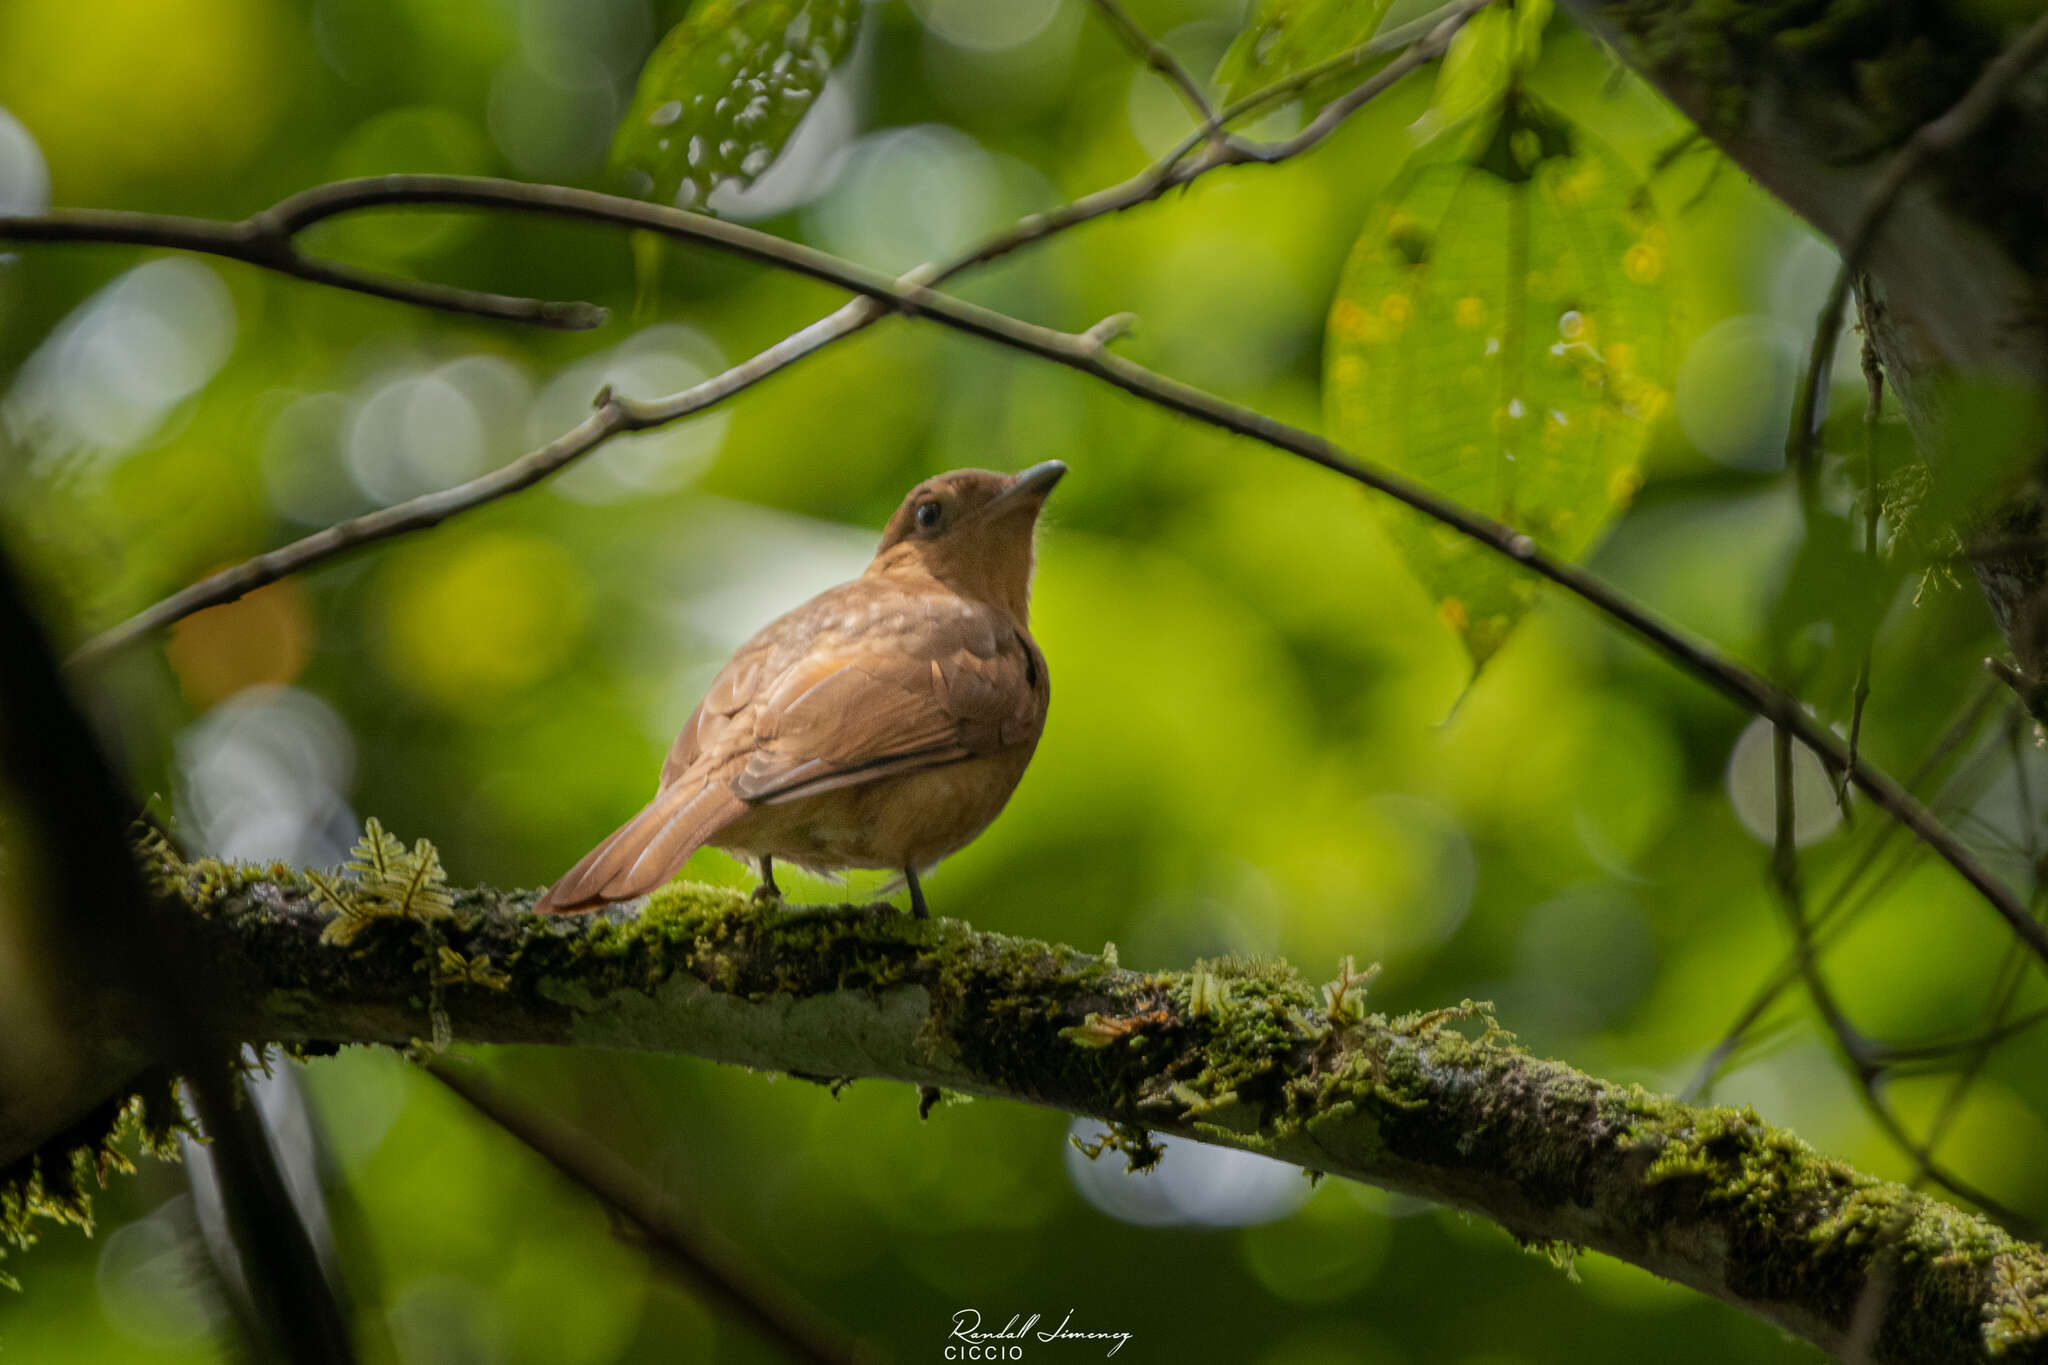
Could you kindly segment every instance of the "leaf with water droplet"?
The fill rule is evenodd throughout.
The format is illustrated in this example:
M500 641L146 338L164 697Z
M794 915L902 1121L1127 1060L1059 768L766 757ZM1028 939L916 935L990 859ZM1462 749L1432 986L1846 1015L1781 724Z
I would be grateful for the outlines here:
M1392 0L1258 0L1245 25L1220 60L1214 76L1220 98L1227 102L1304 71L1366 42L1378 28ZM1355 80L1383 66L1392 54L1373 54L1310 87L1311 98L1339 79Z
M642 71L636 92L614 138L612 167L657 201L699 209L721 183L751 184L772 163L851 45L861 13L860 0L703 0L661 40Z
M1635 492L1650 425L1667 406L1672 309L1667 237L1638 181L1612 152L1557 115L1516 96L1475 161L1425 164L1399 179L1372 213L1347 262L1329 317L1325 391L1327 430L1357 455L1421 481L1439 494L1514 526L1556 556L1577 558ZM1537 581L1501 555L1402 507L1388 512L1390 534L1479 670L1533 601Z

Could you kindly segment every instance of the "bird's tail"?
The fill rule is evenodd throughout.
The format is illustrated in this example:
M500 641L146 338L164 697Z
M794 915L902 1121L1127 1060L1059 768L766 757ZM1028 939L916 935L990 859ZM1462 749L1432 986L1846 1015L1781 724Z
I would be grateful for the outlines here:
M645 895L671 878L697 849L747 807L722 780L706 781L687 781L663 788L647 806L584 857L548 890L534 908L541 913L574 913Z

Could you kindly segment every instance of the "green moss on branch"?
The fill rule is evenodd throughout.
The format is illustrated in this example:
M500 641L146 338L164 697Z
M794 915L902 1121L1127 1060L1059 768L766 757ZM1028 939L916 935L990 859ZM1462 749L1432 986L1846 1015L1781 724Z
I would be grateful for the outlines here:
M1874 1277L1887 1288L1876 1360L2048 1360L2048 1256L1980 1219L1827 1158L1746 1110L1699 1108L1600 1080L1525 1052L1475 1004L1393 1019L1363 1010L1363 976L1349 969L1320 991L1283 961L1219 960L1185 972L1142 973L1070 948L976 931L954 920L917 921L885 905L794 909L720 889L678 883L631 910L555 919L531 913L532 892L450 891L427 936L406 916L370 918L345 945L326 932L336 891L281 869L256 872L181 862L159 879L191 911L187 930L216 972L239 1036L294 1045L405 1044L434 1032L437 1011L456 1039L665 1050L818 1078L879 1077L954 1092L1024 1100L1106 1120L1141 1155L1141 1130L1236 1146L1479 1212L1533 1247L1593 1247L1737 1304L1827 1347L1841 1344Z

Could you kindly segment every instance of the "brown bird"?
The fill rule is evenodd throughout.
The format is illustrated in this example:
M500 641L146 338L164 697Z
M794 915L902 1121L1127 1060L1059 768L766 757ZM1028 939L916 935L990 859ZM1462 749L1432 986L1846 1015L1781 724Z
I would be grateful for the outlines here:
M860 578L828 590L771 623L739 648L683 728L666 760L653 801L562 876L535 907L547 913L576 912L645 895L669 879L698 848L707 844L759 865L762 894L779 895L772 872L776 858L817 873L864 867L902 870L918 917L929 915L918 875L975 838L1003 808L1033 755L1045 723L1050 694L1046 661L1027 628L1034 531L1044 500L1067 468L1055 459L1012 475L971 468L938 475L913 489L888 523L878 553Z

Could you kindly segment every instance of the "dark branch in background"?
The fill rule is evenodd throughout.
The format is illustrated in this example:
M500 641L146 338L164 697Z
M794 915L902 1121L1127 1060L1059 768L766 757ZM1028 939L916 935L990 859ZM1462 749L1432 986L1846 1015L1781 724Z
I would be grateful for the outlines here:
M1866 265L1881 228L1903 189L1934 158L1952 152L1966 142L2001 104L2018 82L2048 55L2048 13L2031 24L2014 44L1989 63L1965 94L1943 115L1921 126L1892 159L1870 194L1843 245L1841 263L1817 320L1810 356L1798 393L1789 441L1789 465L1799 472L1803 487L1813 488L1819 478L1815 446L1821 392L1832 372L1835 349L1851 284Z
M279 216L281 205L235 223L174 215L88 209L55 209L33 216L0 216L0 238L25 242L103 243L173 248L235 260L317 284L442 311L568 330L592 329L606 320L606 309L587 302L557 302L472 290L371 271L307 256L299 251L294 238L305 225Z
M482 1115L548 1162L559 1174L629 1221L645 1240L641 1244L658 1266L732 1317L745 1322L796 1359L827 1365L854 1365L870 1358L836 1330L821 1325L816 1312L782 1287L743 1271L739 1254L709 1227L692 1219L635 1172L629 1164L549 1114L506 1093L479 1072L437 1060L427 1071Z
M614 435L676 421L702 411L833 343L888 317L890 310L863 296L727 370L681 393L649 401L601 393L592 416L547 444L477 479L343 522L210 575L89 640L70 657L72 667L88 665L177 620L369 544L436 525L456 515L531 486L591 451ZM1188 162L1208 133L1203 129L1138 176L1047 213L1031 215L948 262L923 266L901 277L902 285L935 284L1087 221L1148 203L1220 166L1274 160L1271 154L1219 152ZM1439 54L1459 26L1487 0L1463 0L1361 46L1345 62L1405 44L1406 50L1361 87L1353 110ZM1300 87L1297 77L1235 102L1220 118L1237 119ZM0 240L6 239L15 220L0 218ZM302 195L270 211L277 214L304 200Z
M211 1143L211 1156L251 1292L269 1335L262 1355L312 1365L351 1365L354 1359L347 1319L328 1284L306 1230L297 1217L259 1115L240 1093L233 1043L222 1043L207 992L178 933L187 927L154 902L124 836L134 811L88 725L65 691L59 668L9 561L0 558L0 718L0 774L23 816L42 863L41 885L22 899L42 911L44 937L61 967L50 984L71 1010L86 1012L88 1002L132 1017L186 1081Z

